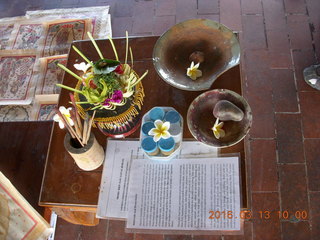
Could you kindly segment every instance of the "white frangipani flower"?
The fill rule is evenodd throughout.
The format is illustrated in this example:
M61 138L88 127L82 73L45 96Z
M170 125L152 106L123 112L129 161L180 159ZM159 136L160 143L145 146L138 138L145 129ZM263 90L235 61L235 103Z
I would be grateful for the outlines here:
M162 122L161 120L157 120L153 123L155 124L155 128L153 128L149 131L148 135L154 136L153 137L154 141L157 142L162 138L165 139L169 138L171 135L168 131L170 127L170 122Z
M91 65L89 63L87 64L84 62L79 63L81 64L74 64L74 67L78 70L83 71L85 74L86 72L90 67Z
M317 80L318 79L310 79L309 82L314 85L315 83L316 85Z
M63 106L61 106L60 105L59 110L65 117L71 126L75 125L74 124L73 120L71 119L70 110L72 109L71 107L67 109ZM58 114L55 114L53 118L54 121L59 123L59 126L62 130L65 126L63 122L59 116Z
M201 63L197 63L195 66L193 61L192 60L190 67L187 70L187 76L189 76L192 80L196 80L197 78L202 76L202 71L198 69L200 64Z
M213 127L212 126L212 130L214 134L214 136L218 139L219 139L225 136L225 132L222 128L224 124L224 122L220 122L219 124L219 118L217 118L215 123Z

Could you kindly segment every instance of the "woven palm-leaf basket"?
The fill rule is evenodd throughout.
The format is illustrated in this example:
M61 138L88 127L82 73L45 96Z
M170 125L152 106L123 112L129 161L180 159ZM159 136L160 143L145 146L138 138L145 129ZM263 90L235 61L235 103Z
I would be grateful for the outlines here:
M96 110L93 126L99 128L105 135L113 137L124 137L129 135L135 131L139 127L140 121L140 112L143 104L144 96L145 96L143 86L141 80L134 88L134 93L131 97L127 98L126 103L122 106L118 106L113 110L102 109ZM95 105L87 104L77 105L78 111L82 118L85 118L86 112L90 115L94 114L93 113L92 109ZM75 92L75 98L76 102L84 101L85 97L82 95ZM79 81L76 86L79 91L83 84ZM138 79L140 77L132 70Z

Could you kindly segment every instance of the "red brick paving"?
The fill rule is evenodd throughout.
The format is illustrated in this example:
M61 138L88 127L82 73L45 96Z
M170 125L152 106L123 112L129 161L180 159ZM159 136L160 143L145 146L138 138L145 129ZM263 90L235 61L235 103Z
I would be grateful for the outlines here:
M206 235L194 235L193 238L193 240L222 240L222 236L214 235L215 236L211 235L212 236Z
M282 231L284 234L283 240L293 240L291 239L298 240L309 240L310 238L310 226L308 222L306 221L294 222L284 221L286 222L282 222Z
M252 191L278 191L277 163L276 146L276 141L272 139L265 140L265 139L250 140L251 156L253 160L251 163L251 187Z
M157 234L158 235L148 234L136 234L135 236L135 240L163 240L163 235Z
M302 122L303 134L305 138L320 138L320 122L316 120L319 119L320 115L320 105L318 104L320 100L320 92L318 91L316 92L303 92L299 93L300 103L301 104Z
M289 219L294 216L297 211L307 211L309 214L309 209L308 194L306 172L306 168L305 164L286 164L279 166L280 179L281 201L281 211L288 211Z
M316 239L319 237L320 233L320 204L319 206L320 198L320 192L310 192L310 218L312 223L312 227L311 231L312 239Z
M316 58L314 54L314 51L310 49L299 49L301 50L296 50L292 51L292 57L294 65L295 73L295 77L297 85L298 91L317 91L313 88L312 88L304 81L303 76L303 69L313 64L315 64L316 60Z
M244 15L247 14L261 14L261 16L263 12L262 8L262 4L260 0L242 0L241 3L242 14Z
M304 143L305 143L305 154L307 166L308 179L309 185L309 190L312 191L320 191L320 163L319 159L320 153L320 147L319 149L320 143L320 139L306 139Z
M302 72L304 68L316 63L320 58L320 0L314 0L198 0L72 0L46 1L32 0L24 1L0 1L0 17L23 15L26 10L105 5L109 5L112 18L113 36L124 36L124 31L128 30L130 35L158 35L175 23L192 18L209 18L223 23L234 30L240 31L240 37L242 49L243 92L252 107L253 115L253 125L250 134L248 149L248 170L250 191L249 198L253 211L270 211L274 215L279 211L289 210L291 214L296 211L307 210L309 215L308 220L300 221L292 217L286 220L275 217L271 219L260 219L256 212L253 219L246 222L244 236L161 236L124 234L124 223L116 221L105 222L94 228L90 228L75 226L59 221L56 239L95 239L119 240L124 239L148 240L157 239L191 239L195 240L238 239L248 239L252 240L263 239L281 240L294 239L319 239L320 230L320 187L319 183L320 169L319 147L320 141L320 93L310 87L304 82Z
M288 15L287 19L289 35L290 35L291 48L294 49L312 49L312 40L309 23L309 19L308 16L304 15Z
M275 69L273 70L272 71L272 80L271 78L273 93L274 111L277 112L299 112L299 109L297 96L296 91L297 93L296 87L293 70L289 69Z
M252 194L253 231L253 239L257 240L274 239L281 239L281 233L280 220L278 216L278 211L280 210L279 201L279 196L278 192L256 192Z
M301 130L301 118L300 114L276 114L276 123L277 139L278 159L279 163L304 163L305 161L304 157L303 140Z

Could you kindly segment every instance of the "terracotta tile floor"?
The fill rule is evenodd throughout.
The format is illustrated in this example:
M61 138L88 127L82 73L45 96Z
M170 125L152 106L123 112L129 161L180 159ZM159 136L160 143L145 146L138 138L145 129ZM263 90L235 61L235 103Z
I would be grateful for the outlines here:
M103 221L96 227L86 227L71 225L62 220L58 221L56 239L157 240L183 240L249 239L274 240L281 239L286 240L319 239L320 227L320 149L320 93L309 87L303 80L302 71L305 67L318 62L320 57L320 0L134 0L46 0L0 0L0 17L23 15L26 10L103 5L110 5L113 33L115 37L124 35L124 31L128 30L131 35L158 35L177 22L191 18L209 18L220 22L239 32L242 49L242 60L244 95L252 106L254 119L253 127L247 140L249 156L247 165L250 178L251 192L249 197L253 211L271 211L271 219L260 219L259 214L252 220L246 222L244 236L173 236L130 234L124 233L124 223L116 221ZM305 220L299 220L291 213L306 210L309 217ZM289 211L288 219L279 219L277 211Z

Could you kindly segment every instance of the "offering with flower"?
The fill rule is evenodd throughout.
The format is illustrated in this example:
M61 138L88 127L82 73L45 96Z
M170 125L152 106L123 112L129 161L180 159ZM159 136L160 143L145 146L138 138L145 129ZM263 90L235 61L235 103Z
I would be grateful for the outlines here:
M183 120L181 116L174 108L170 107L154 107L143 116L142 121L140 136L141 146L142 149L150 159L159 160L168 160L175 156L179 151L181 147L182 140L182 136Z
M81 74L77 74L64 66L60 64L57 65L78 80L75 84L75 87L61 84L56 85L60 87L74 92L76 101L80 115L84 118L87 111L91 116L93 111L97 110L95 122L99 127L105 130L112 135L120 134L133 127L136 123L135 118L140 112L143 101L144 94L141 80L147 75L147 71L139 77L133 69L133 55L131 47L129 47L128 34L126 32L126 43L125 50L126 52L124 62L120 62L116 48L111 37L109 40L114 53L115 59L110 59L105 57L100 50L96 42L88 31L89 37L100 58L95 61L87 58L77 47L73 45L73 50L77 52L85 62L75 63L74 67ZM128 64L128 56L129 52L131 57L131 65Z

